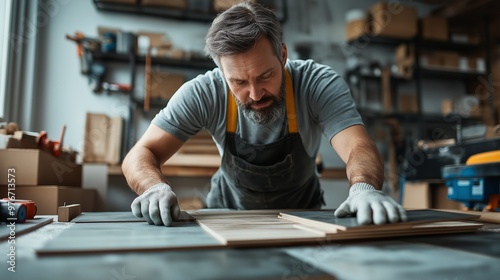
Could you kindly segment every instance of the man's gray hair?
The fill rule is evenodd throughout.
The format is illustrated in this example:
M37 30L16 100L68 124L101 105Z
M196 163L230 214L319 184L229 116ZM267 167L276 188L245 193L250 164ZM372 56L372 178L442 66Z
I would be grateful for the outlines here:
M205 40L206 41L205 50L206 54L220 67L220 57L223 56L243 53L249 50L255 45L256 41L264 36L269 39L273 47L273 51L281 62L282 38L282 27L275 13L271 10L257 3L251 3L244 1L233 6L216 17L208 31Z

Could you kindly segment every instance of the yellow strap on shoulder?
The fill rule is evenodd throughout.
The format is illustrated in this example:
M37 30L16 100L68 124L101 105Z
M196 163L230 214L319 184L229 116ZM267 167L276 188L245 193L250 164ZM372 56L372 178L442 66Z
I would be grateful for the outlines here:
M286 70L286 107L287 115L288 127L289 133L297 133L298 131L295 106L294 93L293 85L289 71Z
M237 107L236 102L232 93L228 87L227 109L226 122L226 132L232 133L236 133L237 113Z

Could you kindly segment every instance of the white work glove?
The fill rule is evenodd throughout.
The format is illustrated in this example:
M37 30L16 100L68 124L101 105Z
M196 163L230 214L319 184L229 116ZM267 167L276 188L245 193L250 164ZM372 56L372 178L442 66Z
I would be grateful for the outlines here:
M172 222L179 219L180 211L175 193L172 190L168 184L164 183L159 183L148 189L134 200L131 205L132 212L136 217L143 218L150 224L170 226Z
M373 223L378 225L388 223L395 223L407 220L406 212L403 207L383 192L376 189L371 185L366 183L356 183L350 187L348 198L339 207L334 214L335 216L340 218L357 213L357 222L361 225L365 225Z

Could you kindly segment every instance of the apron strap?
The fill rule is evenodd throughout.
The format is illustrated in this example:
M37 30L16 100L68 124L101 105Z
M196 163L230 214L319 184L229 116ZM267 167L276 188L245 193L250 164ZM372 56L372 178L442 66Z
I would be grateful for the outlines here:
M291 78L291 76L288 70L285 70L286 88L286 109L287 113L288 129L289 133L298 133L298 127L297 123L295 105L293 84ZM236 102L232 93L228 87L228 97L226 123L226 132L231 133L236 133L237 119L237 107Z
M291 78L291 76L288 70L286 70L286 104L288 127L289 133L298 133L298 127L297 123L296 114L293 84Z
M227 108L226 125L226 132L231 133L236 133L237 115L237 107L236 102L232 93L230 89L228 88Z

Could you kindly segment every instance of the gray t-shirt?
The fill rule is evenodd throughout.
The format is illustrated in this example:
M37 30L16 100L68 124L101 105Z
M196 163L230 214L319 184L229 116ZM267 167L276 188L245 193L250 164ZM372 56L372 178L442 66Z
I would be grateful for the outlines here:
M320 145L322 132L329 139L347 127L358 124L363 124L360 116L356 109L348 87L342 77L329 67L310 60L287 60L286 67L291 75L294 89L297 120L299 132L306 151L313 158L317 153ZM165 108L160 111L152 121L152 123L184 142L204 128L212 135L222 157L226 130L226 113L228 88L221 70L217 68L186 82L172 97ZM237 134L244 140L250 143L263 144L274 142L288 132L284 116L271 124L259 125L246 118L242 112L238 110Z

